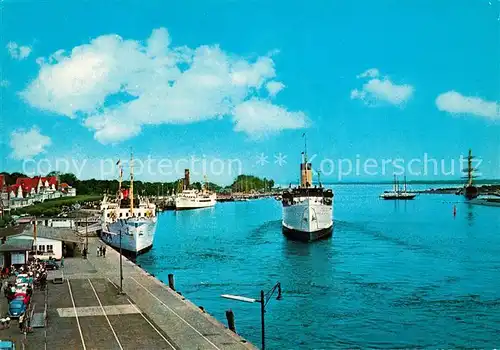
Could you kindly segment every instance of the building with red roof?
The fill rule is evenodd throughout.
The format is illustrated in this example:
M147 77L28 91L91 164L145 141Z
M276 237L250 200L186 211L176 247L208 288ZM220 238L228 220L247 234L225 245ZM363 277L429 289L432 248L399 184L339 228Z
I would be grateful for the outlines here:
M54 176L48 177L36 176L32 178L27 177L17 178L16 183L10 186L4 186L6 192L8 197L9 206L14 209L31 205L37 202L42 202L48 199L58 198L64 196L76 196L76 190L67 184L59 184L58 178Z

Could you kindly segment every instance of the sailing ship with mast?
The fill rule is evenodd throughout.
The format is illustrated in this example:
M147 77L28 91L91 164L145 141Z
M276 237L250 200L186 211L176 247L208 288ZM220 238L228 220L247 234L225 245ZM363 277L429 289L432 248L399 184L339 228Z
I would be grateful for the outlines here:
M415 193L411 193L407 191L407 186L406 177L405 175L404 180L403 189L401 189L400 184L396 176L397 175L394 175L394 179L393 190L391 191L386 191L380 196L382 199L389 200L410 200L415 198L416 194Z
M206 208L215 206L216 202L216 193L210 190L210 189L205 175L205 181L203 185L201 190L191 189L190 184L189 169L185 169L185 175L184 179L183 190L176 196L175 201L175 205L177 210L195 209Z
M472 150L470 149L469 148L468 157L467 168L463 170L467 175L466 176L467 182L465 186L463 191L464 195L467 200L471 200L477 198L479 195L479 191L477 187L473 185L473 179L477 177L477 176L473 175L475 170L472 165L472 161L474 158L472 154Z
M312 164L308 162L307 155L307 141L305 138L305 150L303 153L303 161L300 166L300 185L296 188L291 188L284 192L282 196L282 222L283 234L290 239L309 242L328 237L332 235L333 227L333 205L334 195L332 190L323 188L319 178L317 186L313 186L312 181Z
M156 207L154 203L150 203L147 198L139 196L135 199L134 194L133 155L131 155L130 166L130 189L122 189L123 168L119 160L117 164L119 167L119 187L115 198L109 198L106 194L101 204L102 215L101 222L102 227L101 238L104 242L113 247L122 249L133 254L140 254L148 250L152 247L157 224Z
M489 206L500 207L500 194L494 195L481 195L479 190L473 183L473 179L478 177L474 173L475 169L472 165L472 161L474 157L470 148L469 150L468 157L467 168L463 170L467 175L464 177L468 180L463 189L462 188L459 192L463 193L465 198L467 199L468 203L473 204Z

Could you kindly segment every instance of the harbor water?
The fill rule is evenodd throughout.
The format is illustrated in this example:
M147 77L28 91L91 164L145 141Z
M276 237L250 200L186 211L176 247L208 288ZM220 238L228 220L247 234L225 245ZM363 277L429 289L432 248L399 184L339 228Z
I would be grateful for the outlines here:
M260 347L260 305L222 299L220 294L234 294L258 299L261 288L267 292L278 280L283 286L283 300L270 300L266 314L266 346L273 349L390 348L494 348L500 346L500 213L499 208L466 204L461 196L452 195L422 194L412 201L384 201L377 197L392 185L341 185L333 187L335 193L333 238L308 244L288 240L281 234L281 203L272 198L243 202L218 203L213 209L160 213L153 249L136 260L144 269L166 282L169 272L175 275L177 290L225 324L225 310L234 310L237 332ZM455 217L452 209L456 205Z

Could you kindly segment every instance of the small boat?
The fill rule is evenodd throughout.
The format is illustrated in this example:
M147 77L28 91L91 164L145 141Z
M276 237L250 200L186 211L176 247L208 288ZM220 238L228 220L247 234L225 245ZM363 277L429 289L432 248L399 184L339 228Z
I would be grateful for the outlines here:
M407 189L406 177L405 175L404 182L404 186L402 191L400 188L399 183L395 174L394 179L394 186L392 191L386 191L382 194L379 196L383 199L388 200L411 200L415 198L417 194L408 192Z

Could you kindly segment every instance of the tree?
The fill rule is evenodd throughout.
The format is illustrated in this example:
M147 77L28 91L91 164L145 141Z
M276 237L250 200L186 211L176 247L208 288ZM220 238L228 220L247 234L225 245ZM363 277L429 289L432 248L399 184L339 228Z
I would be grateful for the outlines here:
M5 172L1 173L0 174L4 175L5 180L5 184L8 186L15 184L18 178L27 177L25 174L17 172L11 173L10 174Z
M73 187L76 183L78 180L76 176L74 174L70 173L61 174L57 172L54 172L59 174L53 176L59 176L59 179L60 183L67 183L68 185Z
M266 179L261 179L255 176L249 175L239 175L235 180L231 186L232 190L236 192L246 192L255 191L268 190L274 186L274 181Z

